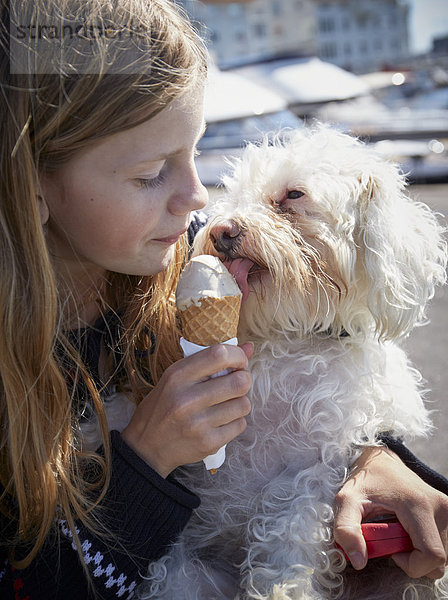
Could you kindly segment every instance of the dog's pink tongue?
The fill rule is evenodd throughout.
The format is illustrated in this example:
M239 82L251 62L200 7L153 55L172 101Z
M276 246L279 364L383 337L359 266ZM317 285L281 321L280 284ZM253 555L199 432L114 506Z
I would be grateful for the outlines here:
M235 279L242 293L242 301L244 302L247 297L249 293L248 278L248 274L254 263L253 261L247 258L240 258L232 260L225 260L224 263L227 268L231 274Z

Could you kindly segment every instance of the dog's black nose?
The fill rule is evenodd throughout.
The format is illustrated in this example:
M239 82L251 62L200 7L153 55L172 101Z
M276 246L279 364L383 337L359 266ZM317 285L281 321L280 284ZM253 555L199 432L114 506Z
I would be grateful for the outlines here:
M237 223L233 221L229 221L228 223L214 226L210 231L209 235L215 249L219 252L233 258L237 250L238 242L242 232Z

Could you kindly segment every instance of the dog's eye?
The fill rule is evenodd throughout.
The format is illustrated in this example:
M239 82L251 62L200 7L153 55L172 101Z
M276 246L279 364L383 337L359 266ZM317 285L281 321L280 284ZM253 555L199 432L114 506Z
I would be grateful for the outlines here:
M287 199L297 199L301 198L304 194L304 192L297 190L290 190L287 195Z

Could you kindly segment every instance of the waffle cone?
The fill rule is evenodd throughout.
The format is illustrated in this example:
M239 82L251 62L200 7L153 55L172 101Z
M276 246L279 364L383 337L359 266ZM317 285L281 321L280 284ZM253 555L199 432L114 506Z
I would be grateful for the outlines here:
M180 315L183 337L189 341L202 346L209 346L217 343L221 343L232 338L236 337L239 318L239 314L241 302L241 296L228 296L221 298L217 298L207 297L201 300L200 306L192 305L179 313Z

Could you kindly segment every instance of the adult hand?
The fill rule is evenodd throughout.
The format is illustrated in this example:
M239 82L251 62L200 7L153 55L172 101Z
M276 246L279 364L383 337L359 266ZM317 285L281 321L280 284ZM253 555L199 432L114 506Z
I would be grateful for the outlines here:
M199 461L211 454L243 432L246 426L245 416L249 414L251 407L247 395L252 382L251 375L247 370L248 360L254 351L251 343L240 346L220 345L213 346L175 363L166 370L158 384L139 404L129 424L122 432L122 437L130 447L164 478L178 466ZM211 375L230 368L231 373L211 379Z
M425 576L435 579L442 577L447 563L448 543L448 497L427 484L411 470L391 451L386 448L368 448L356 462L349 478L335 498L334 538L350 559L352 566L356 569L363 569L367 562L367 553L366 546L361 530L361 522L380 515L395 514L398 519L411 538L414 548L412 552L394 554L391 559L409 576L414 578Z

